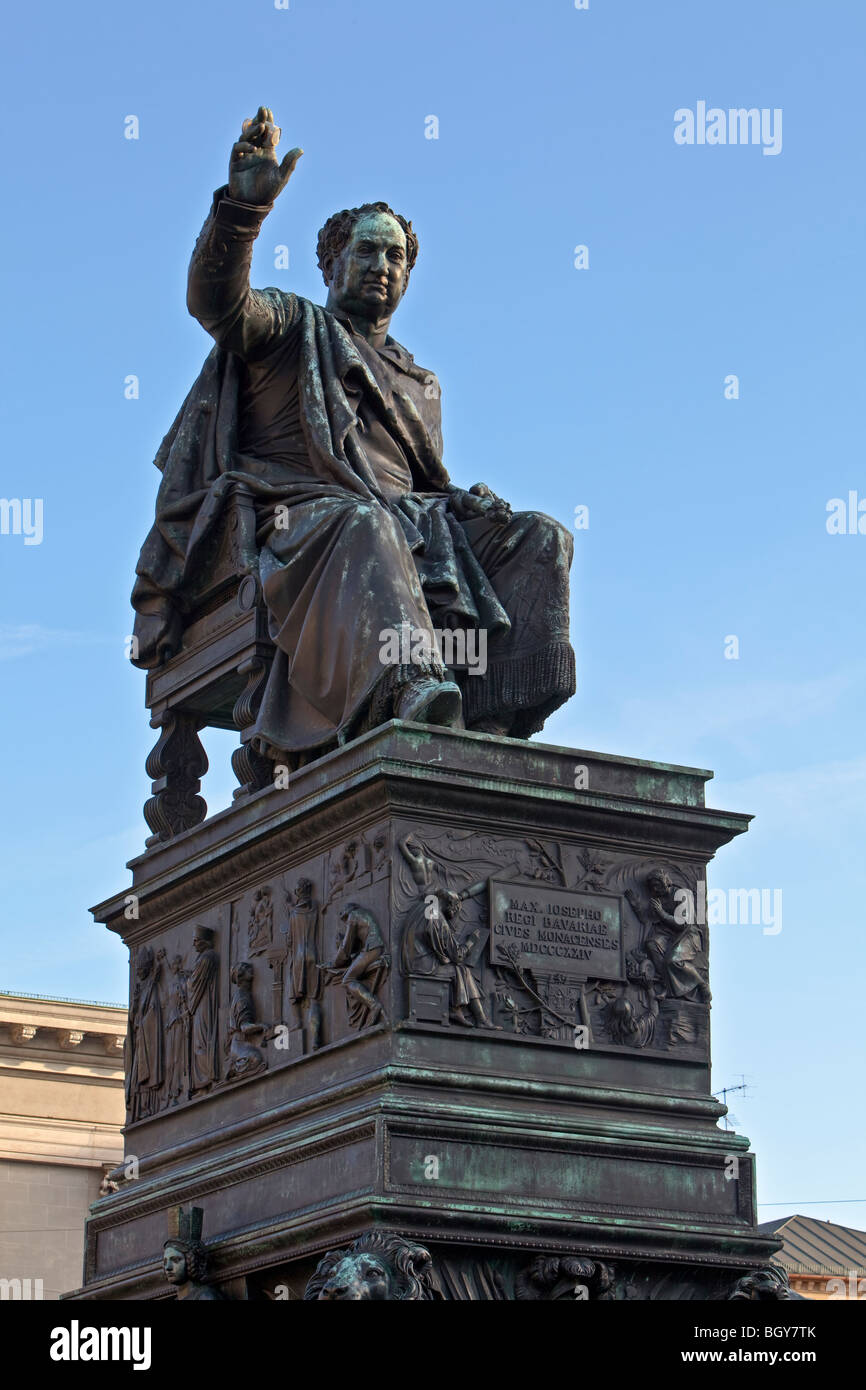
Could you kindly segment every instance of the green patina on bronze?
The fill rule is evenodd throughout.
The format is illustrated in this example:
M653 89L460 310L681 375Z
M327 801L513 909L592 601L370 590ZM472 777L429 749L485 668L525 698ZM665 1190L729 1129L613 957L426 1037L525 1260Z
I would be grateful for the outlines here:
M187 303L217 343L156 458L162 474L155 521L137 564L134 661L147 670L147 701L159 739L149 759L148 848L130 864L133 885L93 910L131 949L126 1152L136 1160L134 1180L120 1168L88 1221L84 1299L165 1297L167 1280L180 1298L410 1300L761 1298L785 1296L768 1260L777 1244L755 1229L754 1160L746 1138L718 1128L725 1109L711 1095L709 928L698 909L713 854L748 827L749 817L705 806L709 771L527 741L576 688L568 625L569 531L535 511L517 515L486 485L454 486L443 465L438 380L389 334L419 252L412 224L383 201L341 211L324 222L317 246L326 304L248 284L253 241L302 154L275 155L279 132L265 107L245 124L191 259ZM199 783L208 763L197 733L205 724L239 731L233 805L207 820ZM484 641L485 670L456 659L456 632Z

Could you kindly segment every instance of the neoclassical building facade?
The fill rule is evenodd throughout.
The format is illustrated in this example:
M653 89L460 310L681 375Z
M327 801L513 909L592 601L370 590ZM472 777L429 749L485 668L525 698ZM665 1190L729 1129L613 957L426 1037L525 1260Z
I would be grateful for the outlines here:
M0 1299L31 1298L53 1299L81 1284L85 1218L107 1171L122 1161L124 1108L123 1046L127 1023L126 1007L0 992Z

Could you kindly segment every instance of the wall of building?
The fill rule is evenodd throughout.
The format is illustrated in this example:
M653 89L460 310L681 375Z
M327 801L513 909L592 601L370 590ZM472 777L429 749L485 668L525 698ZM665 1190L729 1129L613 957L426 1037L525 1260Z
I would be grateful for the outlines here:
M124 1121L123 1056L126 1010L118 1007L0 993L0 1300L35 1298L54 1299L82 1284L84 1224L90 1204L96 1199L105 1171L120 1163L123 1153L122 1126Z
M89 1205L97 1198L103 1169L50 1163L0 1160L0 1280L31 1280L30 1296L56 1300L62 1293L80 1285L83 1277L84 1221ZM0 1299L19 1296L15 1284L0 1285ZM22 1284L20 1297L26 1295L28 1289Z

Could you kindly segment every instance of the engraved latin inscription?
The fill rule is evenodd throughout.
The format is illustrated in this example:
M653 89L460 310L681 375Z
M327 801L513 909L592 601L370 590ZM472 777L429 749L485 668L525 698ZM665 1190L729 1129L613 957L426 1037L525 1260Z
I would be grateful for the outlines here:
M624 980L621 921L621 901L619 897L562 890L547 885L506 883L489 880L491 962L507 966L516 960L525 969L544 974L557 973L582 979L594 978Z

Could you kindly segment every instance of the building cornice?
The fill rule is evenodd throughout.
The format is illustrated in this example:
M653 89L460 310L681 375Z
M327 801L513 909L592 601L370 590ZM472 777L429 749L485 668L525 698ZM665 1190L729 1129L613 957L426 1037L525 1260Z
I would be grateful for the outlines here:
M18 1070L22 1062L30 1069L40 1071L51 1070L53 1060L65 1075L113 1075L118 1068L122 1071L123 1045L127 1023L126 1009L116 1006L0 994L0 1067L9 1066ZM80 1071L74 1066L79 1057L84 1064ZM96 1058L94 1052L107 1059L107 1064Z
M0 1159L92 1167L104 1164L119 1164L123 1157L123 1140L119 1126L103 1122L50 1119L32 1116L13 1115L0 1112Z

